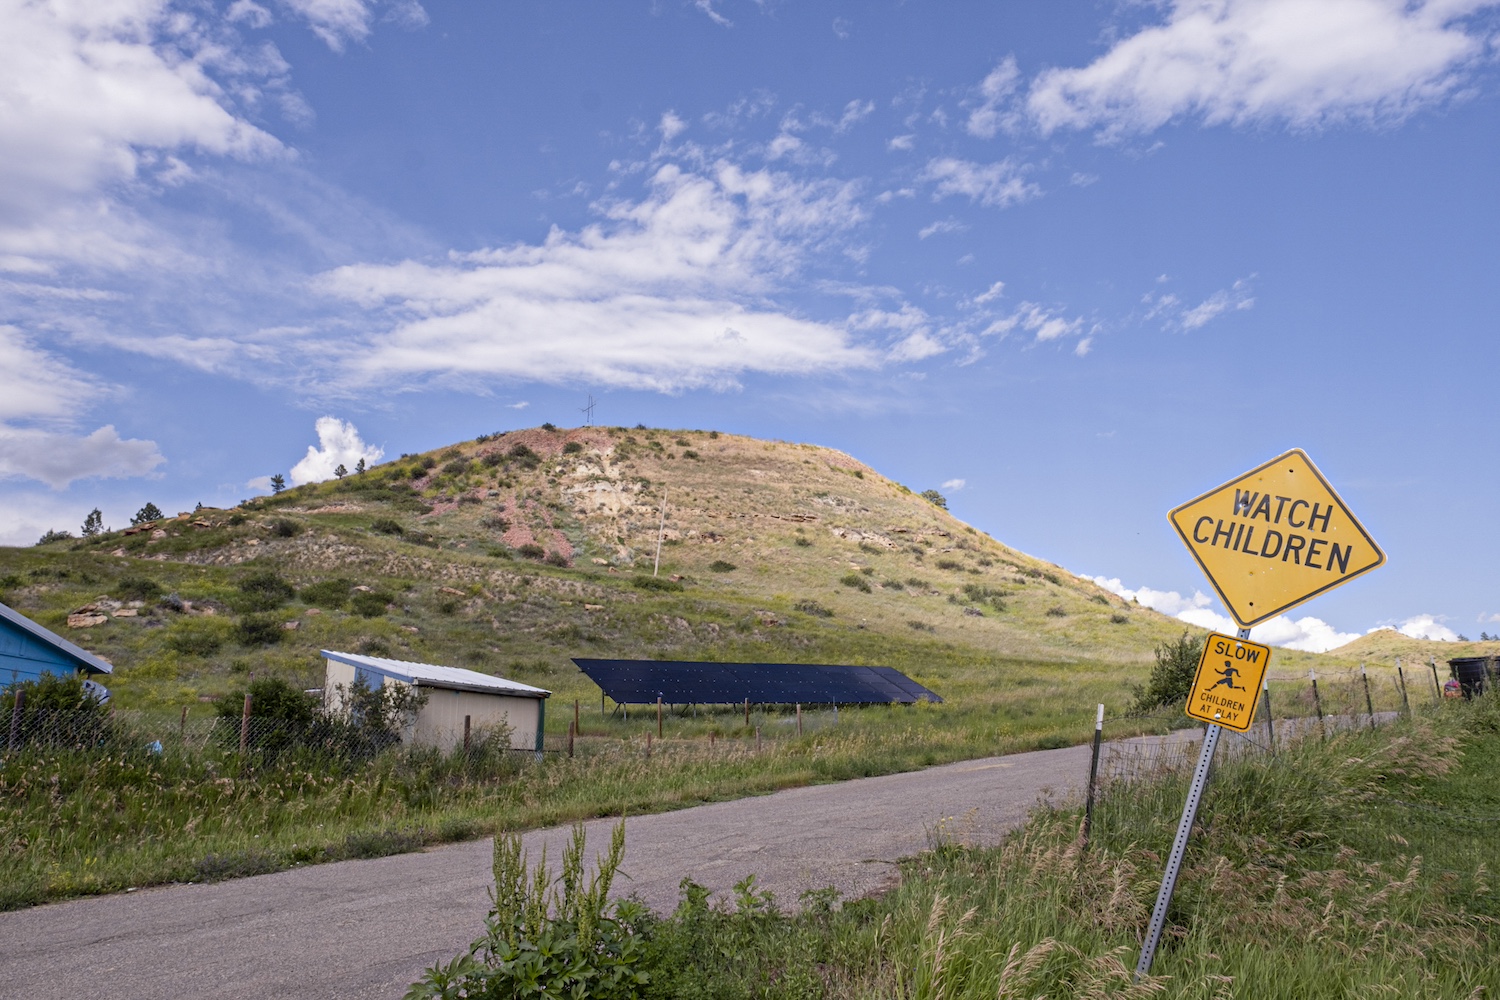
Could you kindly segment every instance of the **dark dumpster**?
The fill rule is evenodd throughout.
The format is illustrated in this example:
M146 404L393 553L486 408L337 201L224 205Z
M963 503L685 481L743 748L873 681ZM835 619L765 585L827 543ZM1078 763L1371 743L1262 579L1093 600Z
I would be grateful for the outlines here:
M1491 689L1495 683L1496 657L1466 657L1447 660L1453 676L1459 681L1463 697L1467 699Z

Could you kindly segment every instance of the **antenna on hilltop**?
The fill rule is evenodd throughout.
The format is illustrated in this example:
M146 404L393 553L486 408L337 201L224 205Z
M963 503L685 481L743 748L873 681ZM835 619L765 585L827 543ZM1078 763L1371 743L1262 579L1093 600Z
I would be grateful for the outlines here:
M593 412L596 404L591 394L588 397L588 403L586 407L579 408L581 412L585 415L585 426L593 426Z

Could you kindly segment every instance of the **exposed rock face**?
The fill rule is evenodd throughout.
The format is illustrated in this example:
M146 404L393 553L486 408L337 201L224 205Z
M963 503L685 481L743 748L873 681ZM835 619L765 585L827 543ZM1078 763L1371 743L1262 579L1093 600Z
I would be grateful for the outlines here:
M109 621L108 616L96 613L75 613L69 615L66 623L68 628L91 628Z

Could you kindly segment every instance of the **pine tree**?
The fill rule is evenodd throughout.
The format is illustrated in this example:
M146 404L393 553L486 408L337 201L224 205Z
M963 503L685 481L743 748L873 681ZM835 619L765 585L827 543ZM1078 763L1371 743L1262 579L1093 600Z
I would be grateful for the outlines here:
M162 512L154 503L148 502L132 517L131 522L133 526L137 526L162 519L164 515Z
M273 494L278 494L286 488L285 478L282 474L278 473L270 477L270 483Z
M366 462L364 457L361 457L357 463L354 471L357 474L363 474L366 470Z
M102 518L102 513L96 506L87 516L82 526L81 532L84 537L96 537L103 531Z
M339 479L344 478L348 473L347 469L341 462L334 471L335 476Z

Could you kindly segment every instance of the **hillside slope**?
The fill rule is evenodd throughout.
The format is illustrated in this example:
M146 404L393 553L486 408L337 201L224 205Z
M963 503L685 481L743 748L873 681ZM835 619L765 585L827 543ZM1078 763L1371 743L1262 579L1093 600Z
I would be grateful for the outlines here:
M587 427L511 431L391 462L357 475L251 500L232 511L197 511L139 530L0 552L0 589L11 604L120 666L113 685L125 706L192 704L253 671L284 673L310 686L320 682L317 649L330 647L474 666L576 696L597 697L567 659L573 655L887 663L942 685L955 665L1006 661L1089 665L1090 671L1138 680L1154 646L1184 626L998 542L848 456L825 448L709 432ZM102 625L69 630L67 614L92 604L105 614ZM660 574L652 577L659 528L663 537Z

